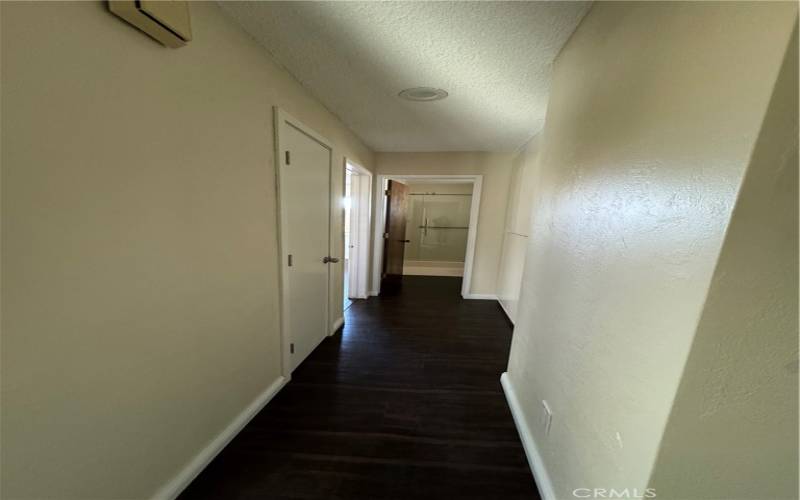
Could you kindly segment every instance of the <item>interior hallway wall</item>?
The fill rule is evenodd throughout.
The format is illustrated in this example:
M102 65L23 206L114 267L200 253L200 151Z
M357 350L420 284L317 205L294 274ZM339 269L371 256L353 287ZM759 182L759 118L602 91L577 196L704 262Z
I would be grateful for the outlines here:
M222 13L214 2L191 2L194 41L177 50L165 48L108 12L106 2L2 2L2 398L2 497L7 498L150 498L280 376L280 362L273 108L279 106L334 142L333 248L341 248L341 196L344 154L369 169L374 166L373 153ZM342 282L331 282L331 309L342 313Z
M798 43L796 30L756 145L733 214L683 376L664 435L650 486L656 489L660 497L690 500L721 499L786 499L798 497L798 88Z
M525 425L537 446L545 474L557 498L571 498L574 488L646 488L703 309L726 231L797 16L794 3L632 2L596 2L555 62L552 90L540 146L540 173L534 193L531 228L508 375L521 406ZM554 415L549 432L541 425L544 399Z
M501 252L503 229L513 154L509 153L464 152L416 153L397 153L377 152L375 156L376 174L414 175L468 175L483 174L483 180L470 294L496 296L497 272ZM373 283L371 289L376 290L379 284ZM383 225L383 220L375 222Z
M530 231L531 213L539 171L538 152L538 135L523 146L512 162L512 170L506 214L502 250L498 273L497 292L498 300L512 323L515 321L525 261L525 252Z

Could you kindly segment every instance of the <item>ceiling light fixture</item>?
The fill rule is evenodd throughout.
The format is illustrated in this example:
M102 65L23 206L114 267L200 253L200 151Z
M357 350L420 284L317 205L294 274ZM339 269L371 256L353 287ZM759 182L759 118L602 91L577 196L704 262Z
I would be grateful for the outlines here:
M448 96L448 92L444 90L430 87L416 87L403 90L397 95L404 99L412 101L434 101L443 99Z

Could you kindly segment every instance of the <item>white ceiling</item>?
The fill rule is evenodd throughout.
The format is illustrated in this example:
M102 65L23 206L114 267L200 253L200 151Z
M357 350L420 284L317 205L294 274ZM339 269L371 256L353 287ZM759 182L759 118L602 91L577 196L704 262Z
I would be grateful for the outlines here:
M221 8L230 15L370 147L377 151L513 151L539 131L544 123L552 61L589 8L589 2L388 2L220 2ZM396 96L402 89L419 86L444 88L451 96L436 102L408 102Z

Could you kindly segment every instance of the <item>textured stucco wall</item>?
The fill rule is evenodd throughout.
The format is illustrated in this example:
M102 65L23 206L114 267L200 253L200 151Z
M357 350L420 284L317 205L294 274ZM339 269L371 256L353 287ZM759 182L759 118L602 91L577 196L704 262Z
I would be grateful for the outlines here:
M510 184L501 258L498 271L497 290L498 299L512 322L515 322L525 260L525 253L530 232L531 211L537 186L540 165L538 161L539 142L538 135L524 145L512 162L512 176Z
M540 150L541 171L535 193L523 281L508 373L559 499L571 497L573 488L646 488L702 310L727 227L796 18L796 5L787 3L638 2L596 2L556 61L552 92ZM548 402L554 416L549 434L541 427L542 399Z
M703 312L661 446L651 482L660 498L692 500L725 499L796 499L798 495L798 53L796 30L762 128L734 210Z

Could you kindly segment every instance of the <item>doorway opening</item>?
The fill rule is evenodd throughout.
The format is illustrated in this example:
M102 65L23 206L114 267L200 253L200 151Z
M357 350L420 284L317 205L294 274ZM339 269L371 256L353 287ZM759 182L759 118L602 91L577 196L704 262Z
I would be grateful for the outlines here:
M350 238L351 220L351 207L352 203L351 198L352 172L350 168L345 168L344 199L343 203L344 207L344 260L345 258L343 281L344 288L343 293L343 309L346 310L352 303L352 299L348 296L350 295L349 280L350 274L349 270L350 256L350 251L352 247Z
M473 185L468 183L424 183L410 182L406 230L405 238L408 242L405 247L403 266L403 275L436 276L463 276Z
M343 201L344 217L344 247L343 308L347 309L354 300L368 298L369 260L369 234L371 222L371 194L372 176L368 170L345 158L344 197Z
M462 277L461 295L465 298L474 298L470 292L482 179L482 175L379 175L377 184L379 196L376 205L376 224L374 245L373 282L386 292L395 290L401 285L403 275Z

